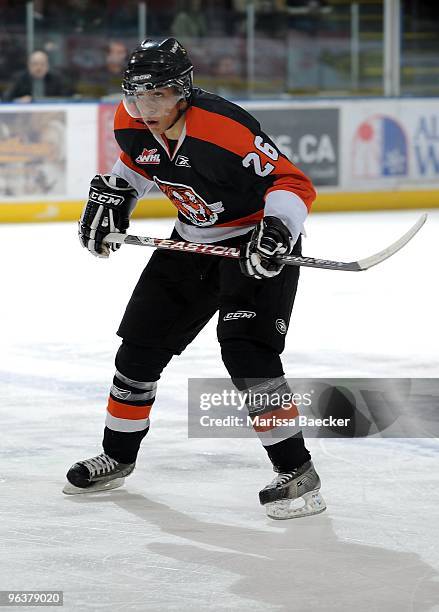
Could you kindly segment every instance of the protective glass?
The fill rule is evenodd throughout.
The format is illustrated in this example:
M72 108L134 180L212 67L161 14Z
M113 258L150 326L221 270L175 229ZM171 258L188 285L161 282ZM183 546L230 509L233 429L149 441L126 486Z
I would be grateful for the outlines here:
M131 93L124 93L123 102L125 108L130 116L134 118L142 118L156 116L165 116L171 113L177 103L184 98L183 92L179 91L175 86L169 86L145 91L139 91Z

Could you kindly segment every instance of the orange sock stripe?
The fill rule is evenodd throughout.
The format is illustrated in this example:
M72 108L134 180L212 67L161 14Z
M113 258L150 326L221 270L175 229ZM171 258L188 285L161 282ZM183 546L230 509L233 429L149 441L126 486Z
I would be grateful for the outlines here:
M259 415L262 422L268 419L294 419L299 415L297 407L293 402L289 406L277 408L278 409ZM256 432L265 432L276 428L276 425L257 425L256 422L253 428Z
M127 404L123 404L110 397L109 396L107 409L110 414L115 417L120 418L132 420L137 420L144 419L148 418L151 410L151 405L140 406L136 406Z

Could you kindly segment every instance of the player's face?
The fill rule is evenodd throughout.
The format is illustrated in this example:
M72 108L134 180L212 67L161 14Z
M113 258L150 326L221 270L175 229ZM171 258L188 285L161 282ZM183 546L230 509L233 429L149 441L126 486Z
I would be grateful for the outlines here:
M181 107L185 104L180 93L173 87L165 87L129 96L125 96L124 103L126 109L131 116L141 118L151 131L158 134L164 133L178 118Z

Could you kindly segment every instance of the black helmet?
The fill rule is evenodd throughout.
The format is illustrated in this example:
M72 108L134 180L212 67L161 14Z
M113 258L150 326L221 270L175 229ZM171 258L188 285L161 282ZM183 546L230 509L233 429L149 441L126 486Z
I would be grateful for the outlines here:
M175 86L180 89L185 99L190 99L192 92L192 76L193 66L184 47L174 38L167 38L159 42L148 39L143 41L131 54L128 62L128 66L124 74L122 88L125 94L130 95L165 86Z

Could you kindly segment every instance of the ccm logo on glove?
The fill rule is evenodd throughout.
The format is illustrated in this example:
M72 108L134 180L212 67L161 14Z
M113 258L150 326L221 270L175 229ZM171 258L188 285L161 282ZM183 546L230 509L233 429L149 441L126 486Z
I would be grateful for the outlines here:
M116 251L121 245L117 243L108 244L104 241L107 234L112 233L125 233L129 225L129 217L137 202L137 192L126 180L116 175L96 175L91 182L88 200L83 210L79 223L78 232L81 245L94 255L100 257L108 257L111 251Z
M111 207L112 206L120 206L124 201L124 197L120 196L116 196L104 192L100 192L92 189L90 189L89 198L90 199Z

